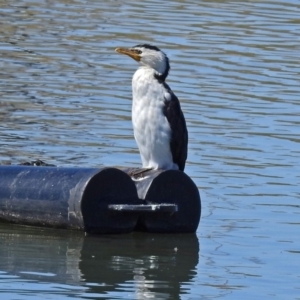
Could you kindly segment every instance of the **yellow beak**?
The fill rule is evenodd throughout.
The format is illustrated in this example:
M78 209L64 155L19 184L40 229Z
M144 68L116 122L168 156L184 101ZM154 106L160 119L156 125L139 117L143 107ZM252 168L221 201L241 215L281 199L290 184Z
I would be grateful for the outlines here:
M123 48L116 48L115 50L116 52L130 56L132 58L137 61L140 61L141 57L139 53L135 52L137 51L133 49Z

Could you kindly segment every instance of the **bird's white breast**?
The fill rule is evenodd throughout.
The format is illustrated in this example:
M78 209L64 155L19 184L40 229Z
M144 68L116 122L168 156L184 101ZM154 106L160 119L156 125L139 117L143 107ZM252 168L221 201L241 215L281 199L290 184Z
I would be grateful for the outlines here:
M159 83L154 77L154 71L151 69L140 67L133 76L132 85L133 94L132 115L132 119L135 138L139 148L142 160L143 167L147 168L162 169L178 169L178 165L173 163L173 159L170 148L171 130L168 121L163 113L164 101L170 99L170 97L162 84Z

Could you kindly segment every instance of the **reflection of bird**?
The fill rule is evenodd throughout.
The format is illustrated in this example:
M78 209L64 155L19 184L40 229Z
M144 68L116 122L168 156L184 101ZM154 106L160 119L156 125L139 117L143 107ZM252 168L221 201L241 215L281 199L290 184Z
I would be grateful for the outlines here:
M117 53L125 54L139 62L140 66L133 76L132 83L133 102L132 109L132 119L134 131L134 135L139 148L144 168L155 169L167 169L184 170L187 153L188 134L185 121L178 98L175 95L165 81L170 69L169 60L167 56L159 49L151 45L146 44L135 46L131 48L116 48Z

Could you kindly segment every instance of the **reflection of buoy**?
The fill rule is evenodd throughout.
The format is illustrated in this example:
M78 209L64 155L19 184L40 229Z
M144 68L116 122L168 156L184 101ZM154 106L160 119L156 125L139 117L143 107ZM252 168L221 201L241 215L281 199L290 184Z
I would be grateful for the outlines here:
M73 168L18 166L0 166L0 220L19 224L83 230L92 233L117 233L130 232L134 230L154 232L195 232L199 223L201 211L201 205L199 191L191 179L184 173L180 171L170 170L165 171L159 170L138 171L134 169L127 169L121 170L114 168Z
M17 166L0 166L0 220L21 224L85 230L85 231L98 233L131 232L135 226L137 220L137 216L132 214L118 214L117 216L108 209L108 204L135 204L138 200L135 186L128 175L118 169L112 168L97 169L95 168L69 168L47 167Z
M173 170L153 170L140 173L133 169L127 169L123 171L129 173L136 185L139 198L144 200L144 204L150 208L140 215L136 228L152 232L196 232L199 223L201 212L201 201L199 191L197 187L194 183L184 172ZM136 176L131 174L138 174Z
M114 299L115 294L118 287L133 284L132 288L127 294L132 291L127 298L134 299L181 299L180 296L186 292L184 283L193 285L197 274L195 271L199 263L200 247L198 237L194 234L170 234L166 235L158 234L152 234L135 233L128 235L122 235L115 238L108 236L104 236L95 238L90 236L85 237L81 251L78 251L81 255L79 259L79 268L82 275L81 282L100 282L103 284L95 284L90 287L89 293L106 295L106 299ZM92 260L90 257L91 253L95 253L96 259ZM174 247L178 247L178 252L173 251ZM139 297L136 296L140 293Z

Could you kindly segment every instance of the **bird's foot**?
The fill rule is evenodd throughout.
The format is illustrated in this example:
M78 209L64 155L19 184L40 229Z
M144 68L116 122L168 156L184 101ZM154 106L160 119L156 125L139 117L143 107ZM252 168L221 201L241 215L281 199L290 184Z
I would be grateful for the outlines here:
M135 179L139 179L143 177L145 177L143 176L147 174L146 173L154 169L152 168L138 168L136 169L131 169L128 173L129 176L134 178Z

